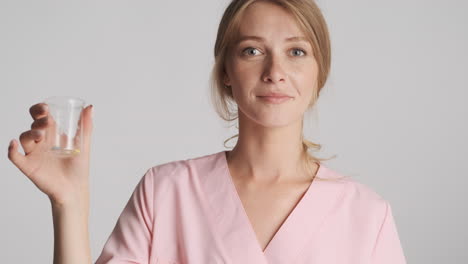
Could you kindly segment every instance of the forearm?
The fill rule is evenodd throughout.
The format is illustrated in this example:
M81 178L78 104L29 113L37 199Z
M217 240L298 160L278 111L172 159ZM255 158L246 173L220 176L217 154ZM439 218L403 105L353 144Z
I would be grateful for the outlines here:
M54 264L79 264L92 263L89 241L88 219L89 213L89 208L88 204L82 205L68 205L58 204L51 202L52 208L54 232Z

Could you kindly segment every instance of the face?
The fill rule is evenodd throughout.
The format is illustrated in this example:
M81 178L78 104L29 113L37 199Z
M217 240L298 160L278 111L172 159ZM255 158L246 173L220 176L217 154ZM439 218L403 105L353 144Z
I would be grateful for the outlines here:
M226 73L224 80L224 84L232 86L233 96L239 108L239 119L243 115L263 126L270 127L285 126L295 122L302 122L303 115L312 99L313 91L316 90L318 66L313 54L312 47L290 13L275 4L264 2L256 2L248 7L245 12L239 29L240 41L234 44L230 50L228 58L225 65ZM263 96L271 92L284 94L292 97L281 103L272 103Z

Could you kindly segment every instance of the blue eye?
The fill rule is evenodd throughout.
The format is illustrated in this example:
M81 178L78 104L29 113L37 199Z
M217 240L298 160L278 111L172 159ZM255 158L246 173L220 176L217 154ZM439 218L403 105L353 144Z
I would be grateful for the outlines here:
M293 51L299 51L303 53L305 56L306 52L304 50L300 49L293 49Z
M242 54L250 55L255 56L255 51L258 51L258 49L251 47L247 47L249 48L245 48L242 52ZM303 53L302 57L303 56L307 55L305 51L301 49L296 48L292 50L293 52L298 51L299 53L300 54L296 56L301 56L300 53ZM250 52L248 51L253 51L253 54L252 52L248 53Z
M249 47L245 49L241 52L244 54L245 54L246 51L253 50L258 50L255 48ZM250 55L249 53L248 55ZM255 55L254 53L253 55Z

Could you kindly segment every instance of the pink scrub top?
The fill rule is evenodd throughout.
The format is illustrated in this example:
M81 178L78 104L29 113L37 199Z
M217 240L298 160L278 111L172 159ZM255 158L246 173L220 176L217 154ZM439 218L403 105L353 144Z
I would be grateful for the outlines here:
M225 150L217 153L191 159L175 161L155 166L148 170L139 182L122 212L99 257L95 263L100 264L146 263L153 264L314 264L401 264L406 263L389 202L384 199L368 187L347 177L338 181L322 181L314 179L304 195L277 232L263 252L239 197L229 172ZM316 178L338 178L342 176L321 163Z

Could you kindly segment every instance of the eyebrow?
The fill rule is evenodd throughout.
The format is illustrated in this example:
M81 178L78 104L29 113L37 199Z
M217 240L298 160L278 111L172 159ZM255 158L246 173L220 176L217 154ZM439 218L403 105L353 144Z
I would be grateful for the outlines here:
M257 36L244 36L242 35L238 38L237 43L238 44L247 40L253 40L263 42L265 41L265 39L261 37ZM285 42L292 42L303 41L308 43L309 42L307 38L303 36L293 36L295 37L290 37L285 39Z

